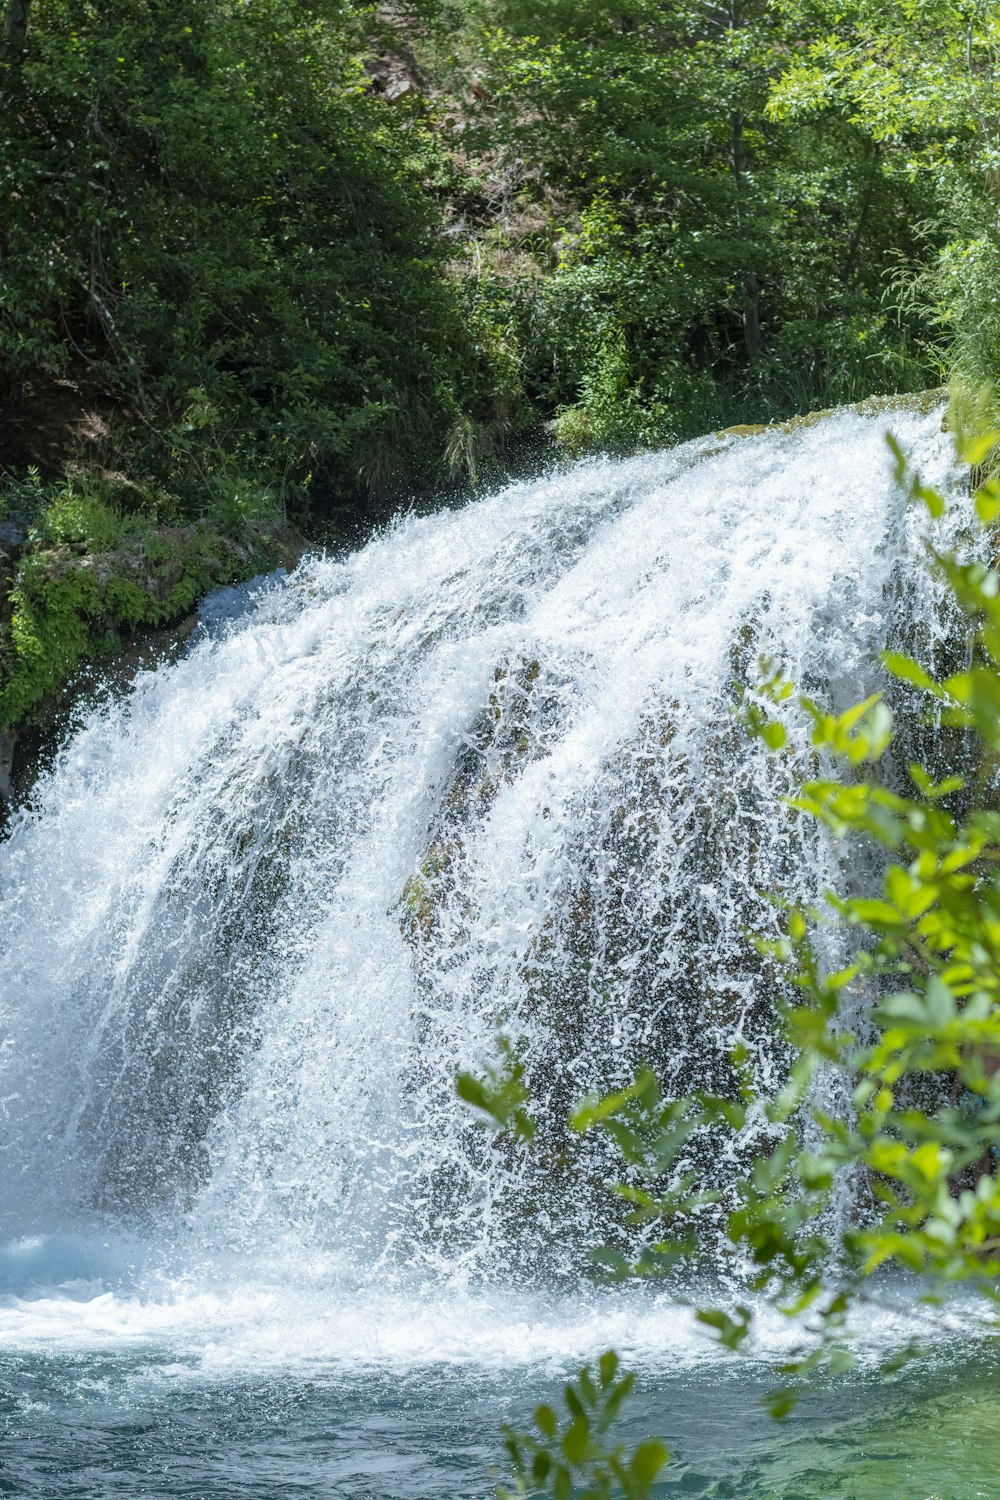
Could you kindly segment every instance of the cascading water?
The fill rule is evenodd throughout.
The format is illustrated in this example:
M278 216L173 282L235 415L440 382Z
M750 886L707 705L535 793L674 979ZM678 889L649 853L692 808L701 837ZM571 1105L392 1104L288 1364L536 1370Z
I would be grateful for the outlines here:
M592 462L457 511L402 523L346 561L311 561L220 639L202 642L181 664L144 677L128 701L97 712L64 751L3 850L2 1062L4 1217L14 1235L124 1224L208 1260L223 1249L296 1271L384 1277L416 1265L503 1275L541 1249L562 1270L606 1232L602 1160L583 1157L563 1184L487 1140L454 1097L454 1071L491 1057L499 1033L515 1048L551 1130L585 1090L623 1085L643 1061L656 1065L668 1088L727 1087L733 1043L743 1040L765 1085L775 1064L774 975L745 939L777 930L775 897L814 896L836 878L835 850L781 799L809 769L804 726L793 727L794 753L777 759L744 735L733 713L739 683L754 684L761 654L778 661L801 687L842 707L882 685L878 649L918 633L925 657L946 634L940 587L920 561L926 524L895 486L884 438L890 419L846 413L799 431L700 441L652 458ZM954 465L939 417L894 413L890 424L929 479L947 486ZM725 1179L737 1162L705 1162L701 1173Z
M586 1301L574 1280L588 1248L625 1231L608 1217L609 1160L590 1142L558 1170L567 1107L588 1090L616 1087L650 1062L671 1090L732 1087L732 1047L742 1041L765 1089L783 1063L774 1016L782 981L746 938L778 932L782 898L814 898L843 875L833 843L781 799L816 768L805 722L788 705L789 753L775 757L744 733L735 709L769 657L807 692L840 708L886 686L877 653L903 645L933 668L956 639L941 585L923 559L930 523L896 485L884 434L891 428L928 480L957 494L961 484L939 413L840 413L799 429L705 439L650 458L592 461L457 510L402 522L346 560L313 560L177 664L143 676L127 700L96 708L36 789L0 854L0 1227L9 1244L0 1265L0 1343L90 1340L105 1348L173 1337L199 1365L225 1343L225 1363L302 1353L422 1365L439 1358L558 1360L608 1342L661 1351L695 1346L665 1302ZM455 1072L493 1059L501 1036L524 1065L546 1144L532 1156L491 1139L455 1097ZM753 1154L759 1123L727 1155L696 1141L682 1167L725 1189ZM404 1489L322 1489L322 1494L417 1494L412 1471ZM938 541L958 543L964 508L956 503Z

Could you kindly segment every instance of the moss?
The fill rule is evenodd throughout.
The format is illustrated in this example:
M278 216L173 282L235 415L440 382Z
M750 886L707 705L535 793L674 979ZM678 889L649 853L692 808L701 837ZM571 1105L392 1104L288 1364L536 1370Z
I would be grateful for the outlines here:
M758 435L769 430L767 424L738 424L718 430L717 436L728 436L745 437Z
M815 426L826 419L843 411L852 411L862 416L877 415L884 412L901 411L928 414L945 401L949 393L942 387L919 392L874 396L843 406L812 410L788 419L767 424L742 424L719 429L715 435L719 437L751 437L766 432L794 432Z
M0 727L31 720L84 662L98 659L119 647L125 634L183 619L210 588L245 578L274 565L279 548L275 532L263 528L248 540L236 541L205 522L182 527L155 527L132 518L116 519L108 507L91 502L50 506L33 530L0 606Z
M438 898L440 883L450 869L455 851L448 846L435 844L431 847L419 865L417 871L408 878L404 886L400 902L400 925L404 935L412 942L426 941L435 929L437 921Z

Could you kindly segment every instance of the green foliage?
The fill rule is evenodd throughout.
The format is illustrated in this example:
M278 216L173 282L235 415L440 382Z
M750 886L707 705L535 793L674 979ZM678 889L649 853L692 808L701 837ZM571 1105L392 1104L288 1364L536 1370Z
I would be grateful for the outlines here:
M726 1228L749 1266L749 1286L794 1319L809 1315L810 1338L780 1368L785 1382L768 1400L775 1417L791 1410L803 1380L819 1366L841 1373L853 1364L845 1320L851 1309L878 1295L878 1273L889 1264L922 1277L913 1294L932 1301L947 1285L966 1280L995 1297L1000 1270L1000 817L995 807L995 770L1000 749L1000 577L996 568L935 554L973 636L968 666L939 680L920 663L897 652L883 656L888 673L918 696L911 708L945 733L958 728L977 746L972 779L912 762L907 792L877 778L893 733L888 707L874 697L836 716L804 696L797 701L811 723L811 743L845 774L806 782L794 802L842 837L882 849L881 891L831 896L832 914L851 947L844 966L832 973L818 958L816 937L829 915L792 908L784 939L757 945L784 965L798 992L782 1019L794 1058L783 1084L767 1097L757 1096L743 1056L733 1056L741 1087L738 1101L701 1095L665 1101L656 1078L644 1069L627 1089L583 1101L571 1118L576 1130L602 1130L615 1142L629 1182L615 1189L635 1206L633 1223L660 1225L665 1233L631 1262L617 1251L599 1256L606 1269L623 1276L656 1274L694 1247L695 1212L703 1200L689 1181L664 1194L662 1187L693 1129L739 1134L750 1111L765 1113L770 1141L737 1191ZM785 719L794 688L767 662L761 687L742 705L745 727L779 754L786 743ZM726 1347L737 1349L752 1331L752 1310L700 1307L698 1317ZM899 472L915 501L940 516L945 500L911 473L897 449ZM1000 479L987 479L974 495L977 514L989 526L1000 513ZM961 444L966 461L978 466L996 449L997 432ZM829 1212L836 1196L849 1182L856 1206L847 1220ZM535 1438L522 1436L511 1451L522 1479ZM479 1101L501 1125L511 1121L487 1096ZM832 1097L845 1101L835 1112L818 1101Z
M274 565L278 517L261 494L254 496L239 526L215 504L199 521L175 525L180 501L164 492L137 493L130 487L92 480L71 480L46 486L36 476L27 483L10 485L0 493L8 508L33 517L25 548L7 580L0 603L0 727L27 719L62 687L82 664L113 651L136 629L170 624L191 612L204 592Z
M965 392L975 393L1000 367L995 196L995 17L939 0L875 7L866 0L749 0L721 9L702 0L499 0L419 0L387 10L343 0L199 0L179 9L163 0L32 0L25 38L0 53L0 396L20 404L22 431L47 383L71 378L103 394L111 430L89 467L173 497L171 524L203 520L245 549L275 512L322 531L370 523L414 487L496 481L542 423L566 453L651 447L709 429L937 383L951 336ZM402 67L405 93L386 87Z
M926 249L913 226L933 217L939 206L932 186L901 173L893 144L874 140L835 102L803 119L779 117L768 107L772 85L798 46L797 19L784 5L749 4L727 8L646 0L525 3L507 0L484 15L477 57L481 99L466 135L496 181L521 177L513 204L507 187L507 221L532 226L509 248L528 252L512 279L520 300L525 389L543 409L556 411L556 437L568 448L650 446L728 423L777 417L882 391L917 389L937 372L930 325L916 304L884 306L898 261L920 264Z
M973 417L976 396L985 382L995 387L1000 369L1000 305L996 293L1000 248L997 225L998 165L1000 146L996 125L1000 90L1000 18L994 5L947 0L890 0L873 5L869 0L782 0L782 8L800 41L775 82L768 108L769 118L787 122L824 119L832 108L845 116L907 181L932 183L940 248L935 262L901 269L902 291L925 304L947 343L965 417Z
M484 1079L466 1072L457 1074L456 1089L459 1097L494 1121L500 1129L509 1129L520 1141L530 1141L536 1132L537 1126L525 1107L529 1097L524 1085L524 1067L515 1060L509 1043L501 1041L501 1062L488 1069Z
M437 148L419 107L393 109L367 89L361 62L374 12L337 1L199 0L180 9L161 0L116 0L94 7L79 0L35 0L24 57L1 61L0 193L6 206L0 236L0 378L10 391L86 359L133 412L134 461L197 488L218 473L220 454L263 481L301 488L312 479L348 495L380 494L440 471L445 432L466 409L465 387L476 387L483 358L467 330L455 288L440 274L443 254L420 182Z
M528 1495L551 1495L556 1500L610 1500L617 1495L629 1500L644 1500L670 1455L662 1443L655 1439L642 1442L629 1453L623 1446L605 1447L605 1439L633 1385L632 1374L620 1375L618 1357L610 1350L601 1356L596 1372L585 1366L564 1391L565 1414L561 1416L550 1404L539 1405L534 1414L534 1432L524 1434L505 1427L505 1444L514 1470L515 1489L498 1489L501 1500L512 1500Z
M972 139L951 93L952 44L941 81L945 126L930 107L892 123L892 89L858 107L850 90L850 38L889 35L910 11L873 20L861 2L834 17L794 0L720 8L693 3L428 0L386 12L340 0L197 0L181 12L160 0L33 0L25 48L1 56L0 386L25 398L40 378L86 369L120 400L115 468L156 477L198 514L205 485L250 479L300 516L318 508L361 511L414 485L498 477L509 448L543 419L565 450L645 448L711 428L937 383L940 323L975 329L976 353L963 362L973 383L994 369L1000 341L981 314L994 267L988 224L941 257L952 280L929 282L944 212L958 213L954 180L924 165L956 159ZM387 59L406 62L408 91L393 104L379 71ZM983 200L969 187L963 212L972 223ZM900 68L911 54L894 38Z

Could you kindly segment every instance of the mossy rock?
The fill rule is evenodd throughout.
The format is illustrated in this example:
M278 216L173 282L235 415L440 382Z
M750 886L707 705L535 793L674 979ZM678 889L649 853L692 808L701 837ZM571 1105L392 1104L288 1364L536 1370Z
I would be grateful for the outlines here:
M716 430L715 436L720 438L729 437L744 438L757 436L766 432L792 433L812 427L829 418L846 411L852 411L862 416L870 416L896 411L923 415L928 414L945 403L948 393L944 386L920 392L873 396L848 405L814 410L780 421L764 424L740 424Z
M437 926L438 903L436 893L442 881L446 879L453 863L454 849L444 845L433 845L421 861L417 871L408 878L404 886L400 902L400 925L404 935L412 942L428 941Z
M84 540L50 542L41 534L0 579L0 727L37 720L59 699L68 681L83 663L100 659L120 649L124 640L138 631L162 628L189 616L200 598L213 587L239 581L276 565L289 551L288 538L265 530L238 540L202 522L173 527L123 528L115 546L93 551Z
M513 666L497 666L486 708L477 717L451 779L441 799L440 812L427 849L403 887L398 907L401 932L412 945L424 945L439 925L439 910L456 889L466 826L487 814L503 784L529 761L545 752L531 724L536 706L532 695L542 673L538 659L526 659Z

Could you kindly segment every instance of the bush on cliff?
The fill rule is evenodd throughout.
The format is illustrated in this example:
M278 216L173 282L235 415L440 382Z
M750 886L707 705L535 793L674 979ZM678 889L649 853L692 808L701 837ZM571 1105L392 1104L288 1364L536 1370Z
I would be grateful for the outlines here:
M220 517L218 504L197 519L185 519L180 501L160 490L137 495L132 486L89 478L45 485L36 477L0 492L0 523L4 522L4 506L15 508L16 521L5 527L17 541L0 539L0 729L29 720L51 702L81 665L114 651L139 628L169 625L191 613L208 589L262 572L287 558L288 544L279 520L264 495L230 494L226 511Z

